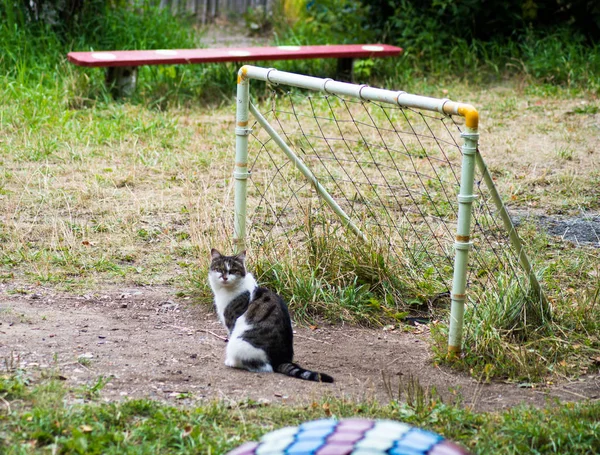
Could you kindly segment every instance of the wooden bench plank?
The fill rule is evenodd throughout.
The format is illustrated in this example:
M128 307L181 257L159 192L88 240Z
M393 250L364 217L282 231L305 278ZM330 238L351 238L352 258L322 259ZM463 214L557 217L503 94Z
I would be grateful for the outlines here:
M353 45L326 45L259 47L202 49L112 51L92 52L70 52L67 59L76 65L90 67L111 67L172 64L187 64L255 61L327 58L362 58L396 56L402 53L403 49L395 46L380 44Z

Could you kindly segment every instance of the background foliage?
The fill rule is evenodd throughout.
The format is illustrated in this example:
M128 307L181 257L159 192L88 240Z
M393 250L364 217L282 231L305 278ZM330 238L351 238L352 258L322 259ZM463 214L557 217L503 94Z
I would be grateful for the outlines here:
M405 49L401 58L378 61L376 66L369 60L358 62L356 76L362 81L373 83L389 83L407 88L417 79L445 81L456 76L474 83L484 83L516 74L542 82L584 88L596 93L600 90L600 4L592 1L564 1L506 0L501 2L432 0L422 2L414 0L296 0L284 0L268 19L272 21L276 41L280 44L308 44L382 42L398 45ZM186 17L173 17L170 11L158 9L156 1L144 0L132 3L122 0L66 0L50 1L0 0L0 45L4 51L0 59L0 70L23 79L38 77L32 68L56 68L65 62L66 53L73 50L189 48L201 47L201 33ZM219 99L230 96L233 66L190 65L159 68L142 68L140 93L162 99L166 94L187 97L206 96ZM335 62L324 60L281 62L281 69L320 75L330 74ZM83 70L89 75L88 96L98 97L103 89L101 71Z
M391 40L406 39L410 41L431 32L436 31L439 39L447 40L452 37L469 40L476 39L486 41L494 39L512 39L525 35L529 29L548 33L558 27L565 28L582 35L591 41L600 39L600 5L596 2L587 0L571 1L552 0L548 1L522 0L505 0L492 2L484 0L467 0L458 2L453 0L377 0L368 2L370 6L370 21L377 25L379 33Z
M398 78L404 82L416 77L443 78L459 76L478 82L487 81L511 74L524 74L545 82L579 86L584 85L597 91L599 86L600 62L598 47L600 36L600 4L592 1L561 1L509 0L498 2L479 0L456 1L448 0L376 0L372 1L342 0L307 1L303 18L292 21L291 29L285 21L277 28L281 42L316 43L342 43L383 42L403 47L405 52L403 57L366 73L377 77Z

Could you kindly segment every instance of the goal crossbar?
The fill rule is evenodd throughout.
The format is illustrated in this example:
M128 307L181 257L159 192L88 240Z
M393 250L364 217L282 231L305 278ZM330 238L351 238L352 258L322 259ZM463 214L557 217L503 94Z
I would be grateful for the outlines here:
M422 109L449 115L460 115L465 117L467 128L477 130L479 117L478 111L472 105L468 104L455 102L448 99L440 99L418 95L410 94L404 91L394 91L371 87L365 84L360 85L336 81L329 78L320 78L281 71L271 68L267 68L245 65L238 71L238 85L250 79L260 80L274 84L284 84L289 86L366 100L394 104L404 107Z
M250 102L249 91L249 80L256 80L335 95L439 113L445 115L459 115L465 118L465 128L462 132L460 186L458 196L458 211L454 249L454 263L451 296L451 311L449 329L448 351L451 356L461 352L464 313L467 283L467 263L472 246L471 233L472 203L478 197L474 193L475 168L478 168L497 208L517 255L520 264L525 271L533 290L541 301L547 303L516 230L493 182L490 174L478 150L479 135L478 130L479 114L472 105L449 100L410 94L403 91L394 91L281 71L274 69L246 65L239 69L237 83L236 141L235 176L234 246L238 252L246 248L246 209L248 169L248 138L251 133L249 125L250 112L271 138L284 152L346 226L360 238L365 239L364 235L300 159L286 142Z

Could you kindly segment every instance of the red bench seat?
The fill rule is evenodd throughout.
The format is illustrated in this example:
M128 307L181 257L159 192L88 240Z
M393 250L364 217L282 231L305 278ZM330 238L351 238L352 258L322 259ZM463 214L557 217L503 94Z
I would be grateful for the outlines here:
M70 52L67 59L76 65L90 67L113 67L170 64L186 64L254 61L329 58L349 59L394 56L398 55L402 52L402 48L383 44L374 44L362 45L353 44L349 45L326 45L259 47L237 48L197 49L162 50L99 51L93 52Z
M107 67L106 83L115 97L132 94L136 84L138 66L147 65L186 64L259 61L331 58L338 58L337 78L345 80L352 80L353 59L358 58L366 58L396 56L402 53L403 49L395 46L380 44L353 44L349 45L327 45L291 46L201 49L105 51L79 52L70 52L67 56L69 61L77 65L87 67Z

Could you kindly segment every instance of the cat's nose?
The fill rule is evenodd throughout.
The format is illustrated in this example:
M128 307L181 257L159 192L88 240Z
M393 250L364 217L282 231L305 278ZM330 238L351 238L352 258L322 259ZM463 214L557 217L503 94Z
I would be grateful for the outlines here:
M228 278L227 276L223 275L221 277L224 282L227 282Z

